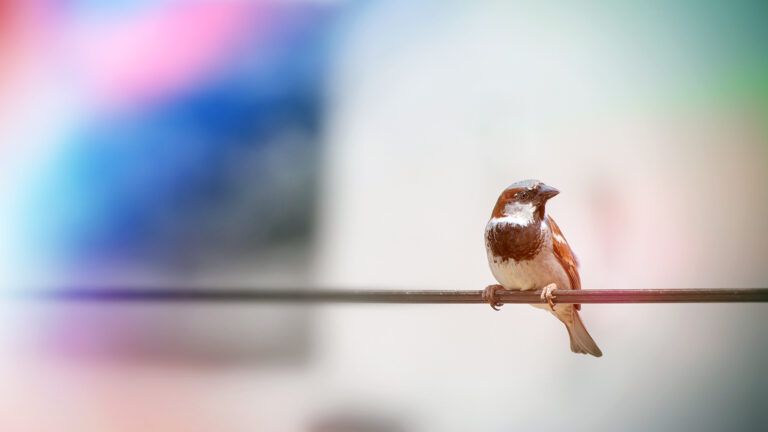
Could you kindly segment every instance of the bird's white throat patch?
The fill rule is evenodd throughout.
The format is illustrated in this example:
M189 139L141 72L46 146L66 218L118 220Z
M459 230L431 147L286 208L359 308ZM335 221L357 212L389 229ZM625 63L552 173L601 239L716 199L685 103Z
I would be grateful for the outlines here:
M507 223L522 226L526 226L534 222L534 214L537 208L536 206L530 203L521 204L519 203L508 203L504 208L504 216L493 218L493 222L498 223Z

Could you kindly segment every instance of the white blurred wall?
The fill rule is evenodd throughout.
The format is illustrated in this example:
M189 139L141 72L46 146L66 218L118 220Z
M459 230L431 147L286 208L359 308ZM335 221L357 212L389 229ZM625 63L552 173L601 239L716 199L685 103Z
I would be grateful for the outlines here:
M632 16L640 22L623 25L621 14L575 7L511 6L502 3L423 7L398 4L382 4L351 26L337 63L330 124L318 275L322 284L402 288L480 289L493 281L485 260L482 232L498 193L512 181L536 177L563 191L548 206L579 256L584 288L754 287L766 283L768 192L765 125L745 106L707 96L708 80L717 80L719 54L694 47L685 31L657 16ZM760 373L754 366L768 357L762 306L689 305L584 306L583 319L605 353L604 359L587 358L569 353L565 329L553 318L531 307L507 306L499 314L480 306L345 307L325 310L322 373L342 399L351 397L397 405L414 417L414 430L640 430L691 427L709 430L752 423L755 413L740 402L768 396L759 384L744 386Z

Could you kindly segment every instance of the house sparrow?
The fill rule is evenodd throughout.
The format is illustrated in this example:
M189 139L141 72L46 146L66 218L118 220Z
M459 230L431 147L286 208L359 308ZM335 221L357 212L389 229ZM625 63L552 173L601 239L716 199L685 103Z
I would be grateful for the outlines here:
M501 305L496 297L497 290L527 290L542 289L542 299L547 300L548 305L533 305L549 309L567 328L570 338L571 350L576 353L590 354L596 357L602 356L602 352L587 331L579 315L580 305L554 304L553 290L580 289L581 285L577 268L578 264L575 256L555 221L545 213L546 202L560 191L537 180L524 180L511 185L503 191L497 201L485 230L485 241L488 260L493 276L502 285L490 285L484 292L484 297L495 310Z

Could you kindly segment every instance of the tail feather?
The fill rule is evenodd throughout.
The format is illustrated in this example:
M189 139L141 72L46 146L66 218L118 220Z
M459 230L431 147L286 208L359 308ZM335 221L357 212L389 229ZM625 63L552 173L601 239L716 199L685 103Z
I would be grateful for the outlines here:
M570 322L565 322L570 338L570 347L573 353L578 353L589 354L598 357L602 357L602 352L588 332L583 323L578 312L574 308L572 315L572 319Z

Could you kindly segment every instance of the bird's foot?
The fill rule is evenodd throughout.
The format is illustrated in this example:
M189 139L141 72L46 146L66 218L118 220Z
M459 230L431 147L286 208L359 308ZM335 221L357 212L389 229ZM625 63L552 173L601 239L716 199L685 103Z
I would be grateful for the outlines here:
M556 297L553 293L557 288L556 284L553 283L546 286L542 290L541 295L541 299L546 301L550 307L553 312L555 305L554 299L555 301Z
M500 302L497 296L498 291L502 291L505 290L503 286L499 285L489 285L483 290L482 295L483 300L488 303L494 310L498 311L503 304L504 303Z

